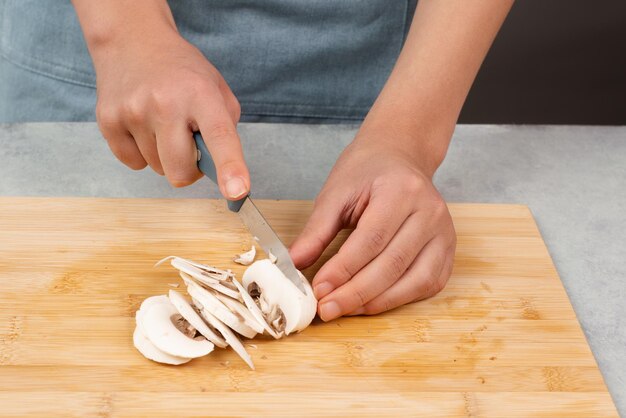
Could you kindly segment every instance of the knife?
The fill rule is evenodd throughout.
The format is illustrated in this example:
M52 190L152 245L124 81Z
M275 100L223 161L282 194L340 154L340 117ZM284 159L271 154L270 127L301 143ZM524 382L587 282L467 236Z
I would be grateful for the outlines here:
M303 294L307 293L298 272L291 259L287 249L253 202L249 194L244 197L235 201L228 201L228 208L232 211L237 213L249 231L265 252L267 254L272 254L277 257L276 265L282 272ZM201 135L199 132L194 132L193 136L195 141L198 152L198 167L202 173L217 185L217 178L216 167Z

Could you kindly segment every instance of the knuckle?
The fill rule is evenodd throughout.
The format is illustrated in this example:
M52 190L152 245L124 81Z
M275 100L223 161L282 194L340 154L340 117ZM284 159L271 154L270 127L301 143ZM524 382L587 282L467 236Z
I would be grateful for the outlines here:
M385 246L387 239L387 235L385 231L381 229L377 228L372 228L368 233L366 244L367 248L370 252L379 252Z
M433 201L433 209L435 213L435 215L441 217L441 218L445 218L449 217L449 211L447 206L445 202L442 198L438 198Z
M423 294L420 297L420 299L424 299L429 298L439 293L443 288L445 284L445 281L441 280L437 277L426 277L426 283Z
M113 108L104 106L99 104L96 108L96 118L99 126L101 130L106 137L111 132L116 130L116 128L120 123L120 119L117 113Z
M187 186L195 182L195 178L190 176L185 176L177 175L175 176L168 176L168 182L174 187L178 188Z
M357 288L354 292L355 306L365 306L369 301L369 296L368 292L364 289L362 288Z
M208 137L213 141L222 143L223 142L231 142L236 133L233 127L226 123L217 123L212 126L207 134Z
M402 193L406 195L414 196L418 194L423 190L424 186L424 180L421 178L413 174L406 176L405 177L400 184L402 185Z
M404 273L410 261L410 255L406 251L399 249L395 249L397 250L390 251L387 258L387 266L386 268L389 279L390 278L396 279Z
M146 117L142 100L138 98L133 98L128 100L124 106L124 112L126 117L128 121L134 124L140 124L144 122Z
M123 163L130 168L134 170L140 170L146 167L147 165L146 161L136 152L133 152L129 147L125 145L123 141L119 141L114 139L108 141L109 146L113 154Z
M169 94L159 91L154 91L152 94L152 106L156 114L162 117L167 117L177 113L178 107L178 103L174 97Z
M196 95L196 98L200 100L205 100L208 98L214 97L219 94L219 89L214 82L209 81L203 77L198 76L194 76L190 81L190 85L191 85Z
M364 308L364 313L367 315L376 315L387 311L392 309L391 302L386 299L379 302L367 304Z
M354 274L349 266L344 262L340 262L336 264L338 265L337 266L335 270L334 269L335 275L339 280L336 280L342 284L346 282L350 279L351 279Z

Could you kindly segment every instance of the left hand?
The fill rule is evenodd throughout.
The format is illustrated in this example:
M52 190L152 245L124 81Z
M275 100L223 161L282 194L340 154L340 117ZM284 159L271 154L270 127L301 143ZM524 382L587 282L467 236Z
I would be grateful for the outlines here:
M446 204L434 186L427 164L422 164L409 152L394 146L394 141L382 141L377 138L358 138L342 153L315 202L313 213L301 234L291 247L290 254L298 268L305 268L313 264L342 228L356 227L337 253L317 273L312 283L315 294L319 301L318 313L325 322L344 315L377 314L411 302L433 296L444 287L451 273L456 243L455 230Z

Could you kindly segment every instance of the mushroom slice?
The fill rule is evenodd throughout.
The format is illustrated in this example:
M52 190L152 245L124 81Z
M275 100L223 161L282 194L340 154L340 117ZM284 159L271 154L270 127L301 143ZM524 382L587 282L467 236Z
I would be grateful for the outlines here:
M194 328L208 340L217 346L223 348L227 346L227 344L224 339L211 329L183 296L175 290L170 289L169 294L169 299L174 306L183 318Z
M222 322L238 333L248 338L253 338L257 332L245 323L244 318L233 312L227 307L209 291L192 281L186 282L189 295L200 303L202 308L218 318Z
M192 358L173 356L158 349L143 333L138 324L135 328L133 335L133 342L136 349L145 357L150 360L161 363L173 365L180 365L189 362Z
M183 271L195 277L202 282L207 281L215 283L228 280L233 277L232 272L223 270L197 263L191 261L177 256L170 256L161 260L155 264L155 267L160 265L164 262L169 260L171 265L179 271Z
M243 319L246 325L253 329L258 333L263 333L264 329L263 325L258 322L245 305L237 300L221 294L215 292L214 296L216 296L219 300L236 314L240 315Z
M232 332L230 328L216 317L203 308L200 313L206 321L222 333L226 341L233 349L246 363L253 371L255 368L250 356L245 349L245 348L235 333Z
M166 305L169 301L168 297L165 295L160 295L156 296L152 296L145 299L144 300L141 304L139 309L138 312L143 312L147 311L148 308L156 304L166 303Z
M257 304L250 295L245 289L237 280L233 280L233 282L237 287L241 295L246 306L255 319L261 324L267 333L275 339L279 339L281 336L277 333L274 330L267 322L263 313Z
M257 261L247 268L242 279L244 288L249 291L253 290L257 293L256 298L260 305L268 305L269 309L262 309L268 322L274 325L281 325L280 316L284 316L284 331L287 335L295 331L300 331L308 326L316 314L317 303L310 284L300 272L300 277L307 293L303 294L282 272L279 268L268 259ZM283 329L274 329L279 333Z
M233 289L224 285L225 282L221 282L213 283L202 281L182 271L178 272L185 282L186 283L190 280L194 280L204 286L212 289L222 294L228 295L233 298L239 299L240 297L239 293L236 289Z
M242 265L247 266L253 263L254 260L256 255L256 248L253 244L252 247L249 251L240 254L233 259L234 262Z
M188 358L194 358L203 356L209 354L214 348L213 344L205 339L197 339L190 336L195 334L195 329L189 329L187 321L184 320L175 307L168 299L168 303L156 303L152 304L146 308L145 312L140 312L138 318L141 324L141 330L154 346L164 352L173 356ZM193 330L193 334L189 333Z
M267 255L269 260L274 264L276 264L277 260L277 257L270 251L269 250Z

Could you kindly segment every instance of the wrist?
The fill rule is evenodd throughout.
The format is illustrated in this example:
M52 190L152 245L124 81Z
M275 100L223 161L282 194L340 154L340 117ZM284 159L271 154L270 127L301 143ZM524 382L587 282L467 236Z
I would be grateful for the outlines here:
M410 160L421 172L431 178L445 158L450 140L454 131L455 124L424 120L423 123L404 123L398 119L398 115L386 117L370 113L361 127L355 139L356 142L371 146L383 153L388 152L399 154Z
M179 36L173 17L166 1L156 0L148 2L110 2L102 1L95 9L89 0L73 0L74 5L81 25L86 43L94 61L100 56L108 55L113 51L131 48L135 45L145 45L152 41L157 42L170 34Z

